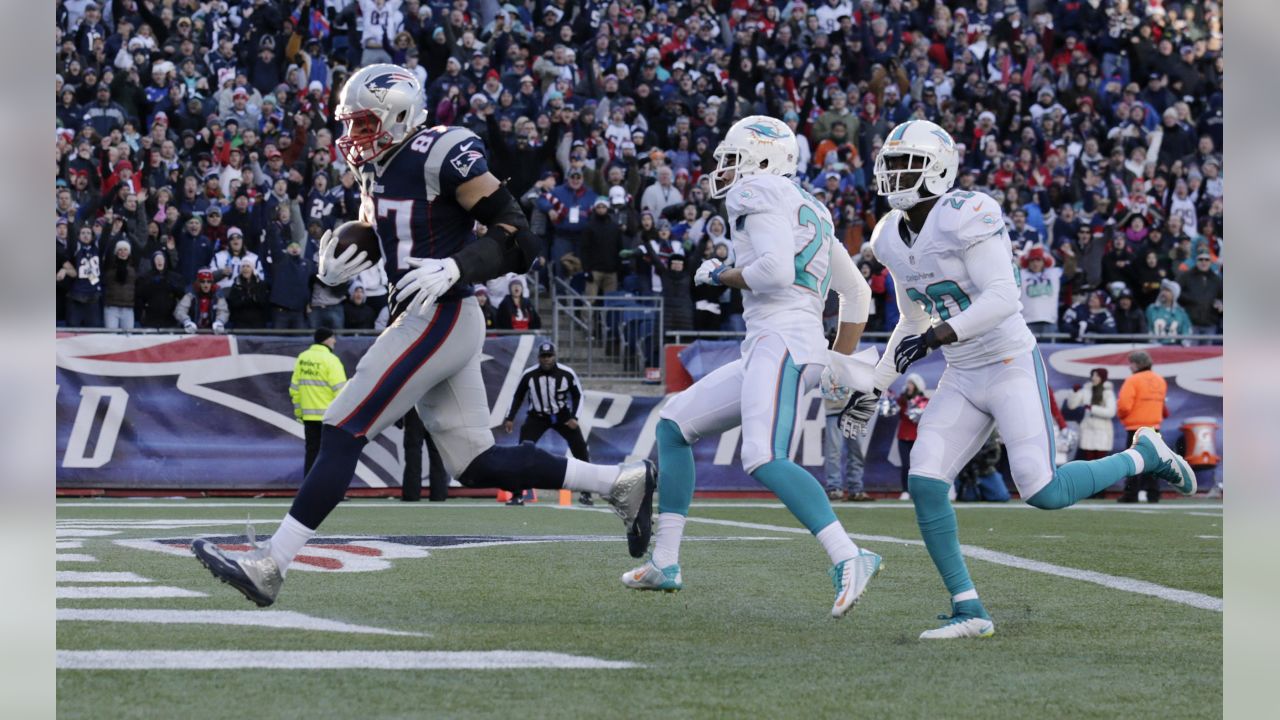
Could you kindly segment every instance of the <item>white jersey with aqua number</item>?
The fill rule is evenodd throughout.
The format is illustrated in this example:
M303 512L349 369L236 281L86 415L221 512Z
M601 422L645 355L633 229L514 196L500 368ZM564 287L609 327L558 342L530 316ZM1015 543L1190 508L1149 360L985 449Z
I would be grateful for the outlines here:
M884 216L873 231L871 241L875 257L891 271L899 303L911 303L922 309L932 324L950 321L960 340L942 348L947 363L958 368L974 368L1009 359L1032 350L1036 343L1019 311L1021 303L1013 297L1012 313L985 331L970 337L963 330L963 322L954 320L983 294L969 271L975 247L982 243L981 253L986 262L1000 265L1013 281L1014 291L1020 287L1019 270L1013 259L1010 241L999 205L992 197L979 192L954 190L944 195L931 210L920 233L910 246L905 238L904 213L895 209ZM911 322L911 316L922 317L904 307L901 322Z
M836 246L832 219L826 207L789 178L771 175L746 176L736 183L726 196L726 205L733 234L735 266L742 269L750 290L743 290L743 318L748 332L742 347L744 355L762 334L773 333L782 336L796 364L827 363L826 344L822 321L826 295L831 283L832 251ZM767 246L777 250L779 243L786 243L787 267L773 267L767 275L763 272L767 263L760 262ZM748 217L757 214L770 214L768 237L753 237L751 227L761 228L766 223L748 222ZM773 282L781 277L792 278L784 285Z

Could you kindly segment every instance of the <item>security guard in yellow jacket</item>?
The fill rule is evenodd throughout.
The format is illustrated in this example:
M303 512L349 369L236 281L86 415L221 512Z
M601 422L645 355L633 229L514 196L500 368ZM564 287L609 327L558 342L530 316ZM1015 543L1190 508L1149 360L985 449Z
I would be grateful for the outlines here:
M347 380L343 364L333 351L337 339L333 331L326 327L321 327L315 331L313 344L297 357L289 389L295 416L304 425L305 451L304 474L310 470L318 453L324 414Z

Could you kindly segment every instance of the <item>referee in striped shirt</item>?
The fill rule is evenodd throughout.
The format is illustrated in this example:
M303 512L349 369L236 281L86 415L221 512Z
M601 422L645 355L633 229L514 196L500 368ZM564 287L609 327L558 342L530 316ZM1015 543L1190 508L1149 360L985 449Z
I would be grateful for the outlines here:
M589 451L576 418L582 395L581 386L573 370L557 362L555 347L551 342L544 342L539 345L538 363L525 371L517 387L513 401L504 423L504 430L509 433L513 431L515 415L528 396L529 407L526 419L520 430L519 441L537 443L549 428L565 438L573 458L589 463ZM583 492L578 499L581 504L589 506L594 504L589 493ZM509 504L520 505L524 501L518 496L514 496Z

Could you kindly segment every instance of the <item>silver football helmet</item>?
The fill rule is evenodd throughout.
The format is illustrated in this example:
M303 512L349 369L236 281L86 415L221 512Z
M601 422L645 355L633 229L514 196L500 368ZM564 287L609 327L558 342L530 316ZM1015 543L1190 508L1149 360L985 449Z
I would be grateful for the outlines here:
M344 133L335 143L348 164L357 167L376 159L397 146L427 121L424 89L414 73L400 66L389 64L374 64L362 68L351 75L341 90L334 118L344 125Z

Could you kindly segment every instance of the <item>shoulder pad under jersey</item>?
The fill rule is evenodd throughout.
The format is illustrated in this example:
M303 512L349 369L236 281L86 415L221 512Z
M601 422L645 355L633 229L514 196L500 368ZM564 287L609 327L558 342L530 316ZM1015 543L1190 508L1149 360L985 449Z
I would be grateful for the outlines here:
M800 196L794 183L789 178L773 175L753 175L745 177L734 185L725 198L726 208L730 215L735 217L758 213L779 211L792 206Z
M984 192L953 190L943 196L933 210L939 214L935 224L935 230L943 244L954 245L957 249L964 250L981 241L1005 231L1003 212L997 202Z

